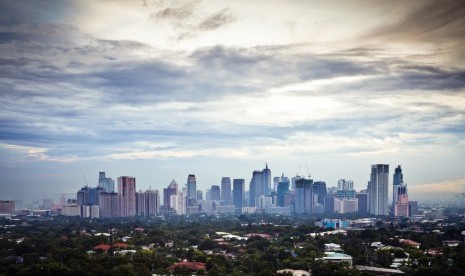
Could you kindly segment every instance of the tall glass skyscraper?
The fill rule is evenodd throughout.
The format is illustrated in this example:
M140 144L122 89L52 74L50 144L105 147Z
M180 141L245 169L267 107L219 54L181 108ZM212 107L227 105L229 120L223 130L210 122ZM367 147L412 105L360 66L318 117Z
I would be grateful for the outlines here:
M196 182L196 178L194 174L190 174L188 175L187 184L187 202L188 206L194 206L197 202L197 195Z
M388 200L388 195L389 165L385 164L375 164L377 165L372 165L371 170L370 180L368 184L369 204L369 210L370 214L377 215L389 215Z
M245 190L245 183L244 179L234 179L233 182L233 203L236 209L236 213L241 213L242 207L244 206Z
M399 188L400 187L401 187L403 183L403 176L402 169L400 165L398 165L393 175L393 189L392 208L392 213L395 213L395 206L397 202L399 193L398 194Z

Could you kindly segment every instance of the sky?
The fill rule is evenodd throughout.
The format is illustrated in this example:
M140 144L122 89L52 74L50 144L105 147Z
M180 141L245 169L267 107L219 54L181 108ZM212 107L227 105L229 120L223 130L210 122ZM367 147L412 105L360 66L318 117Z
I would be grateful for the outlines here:
M59 198L60 193L74 193L85 185L96 186L99 170L115 179L124 175L135 176L137 189L164 189L174 178L181 186L186 183L188 174L196 174L198 188L204 190L220 183L221 177L244 178L247 186L254 170L262 170L268 162L273 176L311 175L314 180L326 181L327 186L337 185L337 179L352 179L357 190L366 188L372 164L390 164L390 183L395 166L401 165L411 198L437 197L465 192L465 30L465 3L461 1L367 1L279 1L275 0L259 1L67 0L60 1L44 0L0 0L0 199L26 199Z

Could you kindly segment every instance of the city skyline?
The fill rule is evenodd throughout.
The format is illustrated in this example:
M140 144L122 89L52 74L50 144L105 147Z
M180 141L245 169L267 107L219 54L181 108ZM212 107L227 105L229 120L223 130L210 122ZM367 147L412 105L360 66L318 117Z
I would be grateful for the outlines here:
M195 174L197 189L205 191L213 185L221 185L221 178L244 179L246 190L254 170L261 170L267 162L274 176L312 175L314 181L325 181L328 187L336 186L339 179L352 179L356 191L365 188L370 178L369 165L376 164L402 165L410 199L465 193L465 55L463 50L465 15L465 5L459 1L346 1L268 1L264 4L253 1L89 1L29 1L1 1L0 7L0 170L2 177L0 199L44 199L64 193L72 193L86 185L96 186L96 173L104 170L114 181L120 176L131 175L137 178L138 188L163 190L174 178L183 188L188 174Z

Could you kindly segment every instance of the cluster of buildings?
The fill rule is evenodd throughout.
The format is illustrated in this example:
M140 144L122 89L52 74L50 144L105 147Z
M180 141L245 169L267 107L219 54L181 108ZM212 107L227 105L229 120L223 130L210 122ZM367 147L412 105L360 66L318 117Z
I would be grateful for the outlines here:
M305 214L356 213L386 216L390 214L399 217L408 217L418 214L417 201L409 201L407 185L403 180L402 169L400 165L396 167L393 175L392 194L392 202L389 202L389 164L376 164L371 166L370 178L366 190L355 191L353 180L340 179L336 186L328 187L324 181L315 181L309 177L302 177L298 176L290 178L283 175L272 178L271 171L266 163L265 169L253 171L247 191L245 185L245 179L232 179L228 177L222 177L220 185L213 185L204 193L197 189L197 183L195 174L189 174L185 185L181 188L174 179L163 191L163 203L160 202L160 195L158 190L136 191L136 178L129 176L122 176L117 178L117 186L115 190L115 180L105 176L105 172L100 172L97 187L86 186L77 191L75 199L62 202L61 213L65 215L76 216L87 218L103 218L168 215L173 214L181 215L199 213L213 214L230 213L244 213ZM10 201L0 201L0 213L11 213L14 208Z
M135 177L127 176L122 176L117 178L117 193L115 190L115 185L114 180L105 176L105 172L100 172L97 187L90 187L86 186L80 189L76 195L76 200L70 200L62 206L61 211L62 215L79 216L85 218L105 218L126 217L143 216L147 217L152 216L157 216L159 212L160 200L159 192L156 190L136 191L136 181Z

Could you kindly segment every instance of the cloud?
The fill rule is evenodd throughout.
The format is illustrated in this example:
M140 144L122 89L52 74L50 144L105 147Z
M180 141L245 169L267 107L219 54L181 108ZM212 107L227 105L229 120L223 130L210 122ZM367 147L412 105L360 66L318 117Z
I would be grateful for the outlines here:
M217 29L221 27L234 21L235 21L235 19L231 14L228 8L221 10L214 13L209 16L199 23L197 27L198 28L202 30L212 30Z

